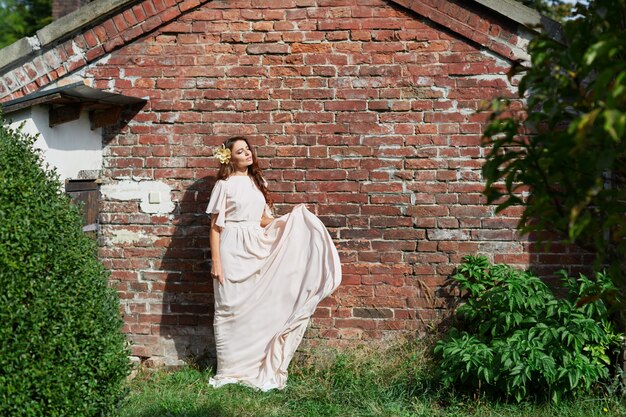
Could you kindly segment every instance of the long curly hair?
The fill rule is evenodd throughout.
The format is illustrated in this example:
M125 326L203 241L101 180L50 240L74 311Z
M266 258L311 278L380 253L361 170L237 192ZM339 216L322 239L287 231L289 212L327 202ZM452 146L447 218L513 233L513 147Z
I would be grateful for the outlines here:
M254 181L256 185L262 193L269 207L273 209L273 201L265 184L265 181L262 175L262 171L258 165L256 153L252 146L246 138L242 136L236 136L227 139L224 143L224 147L231 150L232 153L234 143L241 140L247 144L252 154L252 164L248 168L248 174ZM235 171L234 166L230 160L227 164L220 164L220 168L218 174L218 179L225 180L231 176Z

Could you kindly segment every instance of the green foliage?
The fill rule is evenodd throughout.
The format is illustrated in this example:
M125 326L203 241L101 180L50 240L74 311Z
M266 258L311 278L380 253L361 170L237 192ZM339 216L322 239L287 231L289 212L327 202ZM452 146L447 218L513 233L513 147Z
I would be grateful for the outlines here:
M353 410L355 415L406 415L407 406L414 401L416 396L433 390L435 385L427 344L414 341L395 342L390 344L370 341L368 346L362 346L344 351L324 361L319 358L314 358L292 373L292 384L289 388L299 392L299 398L292 400L290 405L294 415L342 415L345 410Z
M0 115L0 252L0 381L0 415L21 416L90 416L110 414L124 393L124 382L129 370L128 350L122 332L117 293L107 286L107 273L97 259L95 242L82 232L82 215L62 192L57 177L41 168L41 155L32 148L35 138L6 127Z
M418 396L433 392L435 386L429 352L432 347L425 341L403 340L390 342L371 342L358 348L343 349L339 352L326 349L311 355L299 355L290 365L288 386L285 390L263 393L244 386L230 385L217 389L208 388L207 380L209 375L187 368L173 374L162 372L141 375L132 382L133 390L127 402L120 412L119 416L230 416L297 416L301 417L346 416L362 417L389 416L436 416L429 399L424 404L418 403Z
M467 296L467 301L456 312L459 328L452 328L445 337L436 344L435 352L440 358L439 367L445 386L469 387L473 390L519 401L528 397L559 402L565 394L587 393L595 382L607 379L611 350L619 345L622 337L615 333L607 318L607 309L601 300L590 301L577 308L576 303L596 284L584 276L573 278L562 272L562 281L568 295L564 298L557 298L546 284L532 274L504 265L491 265L486 258L467 256L452 279ZM611 286L610 282L605 275L599 275L596 281Z
M588 7L578 5L579 16L564 23L565 45L538 34L529 47L532 63L519 86L519 97L528 97L525 106L526 118L511 116L511 109L506 102L494 102L490 124L485 133L486 145L492 147L482 169L487 182L485 192L489 203L498 203L498 211L515 204L525 206L519 226L522 232L555 232L597 254L597 270L603 264L611 264L610 274L622 291L625 287L622 279L626 245L626 0L593 0ZM530 191L528 198L523 194Z
M286 390L263 393L243 386L228 385L219 389L211 389L206 382L211 373L185 367L175 372L155 371L141 373L130 382L131 394L117 415L121 417L231 417L252 416L275 417L477 417L598 417L626 415L626 405L614 396L597 395L565 399L559 403L507 403L481 398L477 401L443 387L435 382L431 355L432 347L431 340L421 339L413 341L388 341L335 351L314 352L304 361L297 359L290 364L290 378Z
M0 3L0 21L3 22L3 29L0 35L0 48L7 46L20 39L26 36L31 36L35 34L37 30L52 22L52 2L49 0L2 0Z

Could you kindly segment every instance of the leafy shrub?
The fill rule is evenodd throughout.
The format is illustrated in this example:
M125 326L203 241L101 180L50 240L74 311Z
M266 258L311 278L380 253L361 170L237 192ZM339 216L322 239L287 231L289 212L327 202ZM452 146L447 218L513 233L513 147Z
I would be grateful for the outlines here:
M41 167L41 156L33 147L34 138L6 127L0 115L0 402L0 415L23 416L89 416L111 414L124 393L125 378L129 370L128 352L124 335L120 332L121 322L117 293L107 286L107 273L97 259L95 242L82 232L82 217L79 211L60 190L60 184L56 176Z
M557 298L547 285L531 273L518 270L506 265L491 265L486 258L467 256L452 279L467 296L467 302L457 309L455 317L459 328L451 328L445 337L436 344L435 352L439 359L439 367L444 385L476 390L507 398L513 397L518 401L528 397L558 401L566 394L588 391L593 383L607 378L611 349L619 344L621 337L615 333L607 318L607 310L601 300L590 301L577 308L576 303L593 285L610 285L610 279L599 273L596 284L581 274L578 278L573 278L562 272L562 281L568 296Z

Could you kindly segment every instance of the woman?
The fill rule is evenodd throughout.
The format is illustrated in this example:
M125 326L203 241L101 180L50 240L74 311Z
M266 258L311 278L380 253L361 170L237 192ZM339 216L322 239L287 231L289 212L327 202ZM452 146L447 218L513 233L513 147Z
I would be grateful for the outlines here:
M221 164L217 182L212 192L207 211L211 216L210 242L212 258L211 274L214 279L215 307L214 325L218 365L217 374L209 381L212 386L217 387L230 383L241 383L263 390L285 387L289 363L304 334L309 320L319 302L334 291L341 282L341 268L337 251L330 236L321 221L300 204L290 214L274 219L270 212L271 201L253 150L245 137L235 137L227 140L214 154Z

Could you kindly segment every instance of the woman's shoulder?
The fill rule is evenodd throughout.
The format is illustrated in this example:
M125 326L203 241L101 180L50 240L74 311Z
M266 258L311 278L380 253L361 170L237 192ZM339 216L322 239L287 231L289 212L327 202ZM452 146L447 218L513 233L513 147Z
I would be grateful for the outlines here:
M233 178L235 178L237 177L232 175L230 176L225 178L219 179L216 181L215 185L216 187L219 183L220 186L226 186L233 183Z
M217 180L214 185L214 189L229 189L236 186L238 182L236 178L242 178L241 176L237 176L231 175L229 177Z
M228 184L227 179L218 179L213 185L212 189L212 193L220 193L224 191L228 188Z

